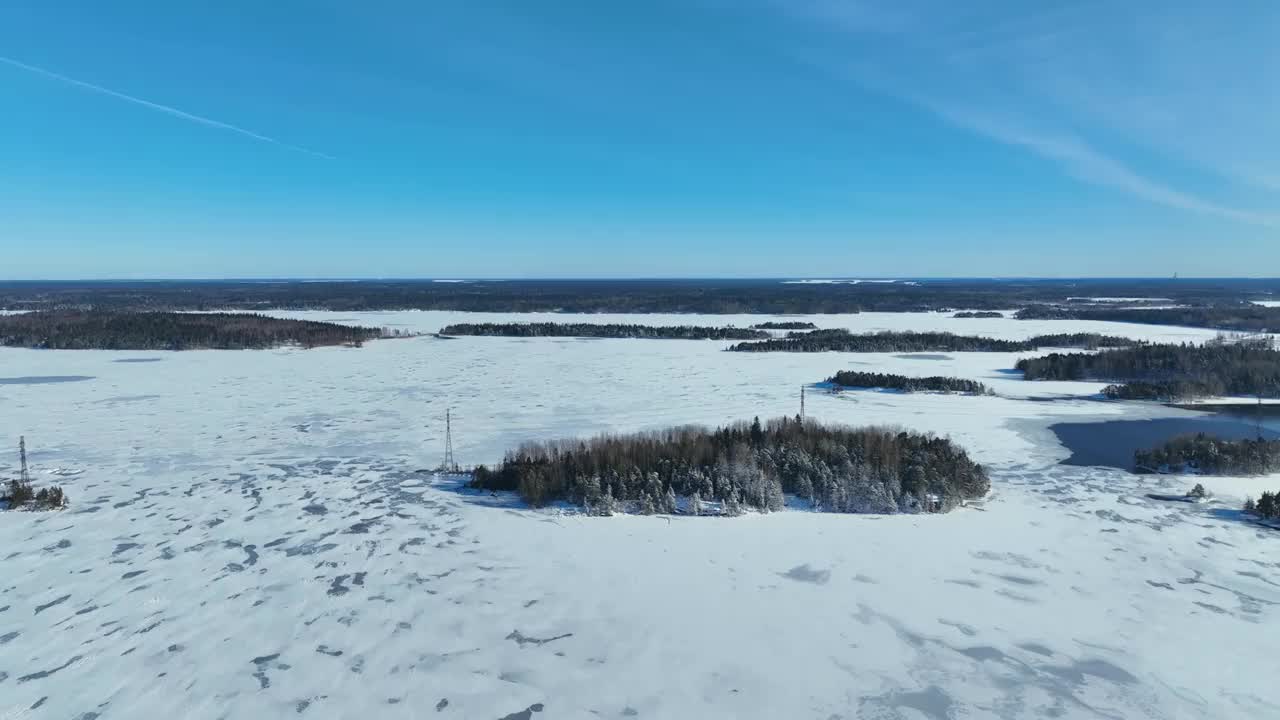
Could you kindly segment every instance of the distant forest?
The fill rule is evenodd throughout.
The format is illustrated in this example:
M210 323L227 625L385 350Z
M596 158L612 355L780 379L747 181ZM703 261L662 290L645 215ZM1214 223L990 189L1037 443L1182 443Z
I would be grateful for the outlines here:
M751 327L763 330L813 330L818 328L813 322L795 321L785 321L781 322L773 321L755 324Z
M691 326L650 326L634 324L604 324L539 322L535 323L464 323L448 325L440 331L440 335L467 336L535 337L643 338L659 339L737 340L770 337L765 331L746 328Z
M363 341L385 336L383 330L323 322L283 319L248 313L197 313L82 311L45 311L0 316L0 346L46 349L143 350L256 349L295 345L307 348L332 345L361 345Z
M1002 312L994 311L962 311L954 314L953 317L959 319L992 319L1005 317Z
M1075 308L1050 305L1036 305L1024 308L1016 313L1016 318L1029 320L1050 319L1069 319L1212 328L1248 332L1280 332L1280 308L1270 308L1247 303L1217 305L1209 307L1165 308L1111 308L1094 306Z
M1146 345L1091 354L1055 354L1018 361L1017 366L1028 380L1089 380L1121 383L1106 388L1105 395L1115 399L1175 400L1184 398L1222 395L1280 397L1280 353L1267 340L1236 343L1213 342L1202 345Z
M478 489L516 491L534 507L561 500L572 502L595 514L609 515L617 512L738 514L745 508L770 511L783 509L785 492L807 499L816 510L847 513L946 512L966 500L983 497L991 487L986 471L947 439L877 428L851 428L783 418L762 425L759 420L714 429L688 427L626 435L601 435L585 441L571 440L525 444L495 468L477 467L471 485Z
M922 377L910 377L899 375L849 371L840 371L825 381L839 387L892 389L907 392L923 392L958 393L980 395L991 394L990 390L982 383L968 379L938 376Z
M790 333L785 337L735 344L728 350L739 352L821 352L830 351L853 352L1013 352L1033 350L1043 347L1063 347L1089 349L1104 347L1125 347L1138 344L1131 339L1086 333L1043 335L1020 341L974 336L964 336L943 332L892 332L888 331L866 334L855 334L842 329L812 331L807 333Z
M1072 297L1163 297L1182 305L1231 307L1244 312L1239 304L1242 297L1280 297L1280 280L1112 279L1025 280L938 279L876 283L788 283L777 280L690 279L686 280L525 280L442 282L423 280L311 281L148 281L0 282L0 309L226 310L309 309L343 311L406 309L499 312L768 314L773 315L909 311L996 310L1039 304L1062 304ZM1185 317L1138 321L1186 325ZM1257 310L1275 319L1280 311ZM1099 312L1116 313L1113 307Z
M1156 448L1135 452L1134 465L1139 472L1175 473L1190 470L1212 475L1260 475L1280 472L1280 440L1253 439L1227 440L1200 433L1175 438Z

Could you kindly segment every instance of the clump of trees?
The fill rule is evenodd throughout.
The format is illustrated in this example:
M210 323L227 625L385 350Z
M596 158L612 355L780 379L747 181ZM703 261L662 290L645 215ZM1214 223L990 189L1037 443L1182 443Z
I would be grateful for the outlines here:
M1153 449L1135 451L1134 468L1139 472L1178 473L1188 470L1211 475L1261 475L1280 471L1280 440L1254 439L1228 440L1202 433L1176 437Z
M767 330L813 330L818 328L815 323L803 321L768 321L751 326L756 329Z
M1126 338L1087 333L1040 335L1026 340L1013 340L975 336L965 336L944 332L904 332L886 331L862 334L855 334L843 329L825 329L804 333L790 333L785 337L735 344L728 350L740 352L821 352L830 351L853 352L1017 352L1037 349L1041 347L1064 347L1090 349L1105 347L1126 347L1136 345L1136 341Z
M29 481L18 479L12 479L7 486L6 493L0 497L0 501L5 501L10 509L29 507L37 509L59 509L68 505L69 499L60 486L53 486L35 491Z
M448 325L440 331L440 335L519 337L576 337L609 338L683 339L737 340L769 337L768 333L762 330L747 328L692 326L650 326L634 324L604 324L539 322L535 323L464 323Z
M763 423L757 418L753 423L739 423L715 429L693 426L624 435L601 435L590 439L529 443L508 454L496 468L477 467L470 485L478 489L516 491L529 504L539 506L555 501L570 501L595 514L608 515L617 512L739 514L745 507L769 512L784 508L784 494L799 495L820 511L856 513L943 512L986 494L991 485L985 469L947 439L880 428L855 428L784 418Z
M954 314L953 317L959 319L986 319L1005 318L1004 313L997 311L962 311Z
M1109 397L1119 399L1177 400L1181 398L1226 395L1249 395L1259 397L1274 397L1280 395L1280 354L1269 339L1232 343L1216 341L1200 345L1145 345L1090 354L1054 354L1019 361L1016 366L1028 380L1076 380L1119 381L1103 391Z
M968 379L938 376L922 377L909 377L900 375L850 371L840 371L826 381L839 387L877 388L892 389L907 392L925 392L958 393L980 395L991 394L990 389L982 383Z
M372 328L305 320L284 319L249 313L206 313L132 312L93 310L52 310L0 316L0 346L53 349L169 350L216 349L260 349L288 345L295 345L308 348L332 345L361 345L365 340L399 334Z
M1243 511L1265 520L1280 520L1280 492L1263 492L1256 502L1251 498L1246 498L1243 508Z

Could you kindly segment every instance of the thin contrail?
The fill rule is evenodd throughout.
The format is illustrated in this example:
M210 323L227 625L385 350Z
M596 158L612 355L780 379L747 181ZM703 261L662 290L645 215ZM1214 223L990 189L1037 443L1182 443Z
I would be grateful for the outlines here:
M24 63L1 55L0 62L40 75L85 89L136 104L177 117L211 127L234 132L247 137L328 160L335 160L333 156L282 141L230 124L186 112L178 109L125 94Z

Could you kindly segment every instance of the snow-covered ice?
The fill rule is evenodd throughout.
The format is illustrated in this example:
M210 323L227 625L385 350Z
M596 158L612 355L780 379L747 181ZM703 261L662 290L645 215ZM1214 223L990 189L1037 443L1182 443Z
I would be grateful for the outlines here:
M0 384L0 442L26 434L38 482L62 483L73 501L66 512L0 514L0 717L63 718L780 718L1247 718L1280 717L1272 688L1280 605L1280 533L1243 522L1236 509L1245 494L1280 488L1280 479L1139 477L1112 470L1057 465L1066 454L1047 427L1062 420L1188 414L1173 409L1092 401L1100 383L1027 383L1008 371L1020 353L950 353L941 355L724 353L721 341L423 338L371 342L361 349L159 353L0 350L0 378L86 378L76 382ZM999 394L991 397L859 392L808 395L808 415L830 421L900 425L952 436L992 471L993 491L983 503L942 516L855 516L792 512L734 518L591 517L522 508L510 498L461 492L456 479L419 471L441 462L444 408L453 407L456 453L462 463L491 462L522 440L796 413L800 386L860 366L911 375L955 375L982 380ZM1096 331L1166 341L1204 341L1213 331L1078 321L954 320L948 314L870 314L808 317L824 328L939 330L1017 338L1048 332ZM512 320L510 315L390 312L281 314L434 332L451 321ZM778 317L542 315L519 320L747 325ZM1222 501L1197 505L1151 501L1147 492L1182 493L1199 479ZM17 458L4 454L0 475L10 475Z

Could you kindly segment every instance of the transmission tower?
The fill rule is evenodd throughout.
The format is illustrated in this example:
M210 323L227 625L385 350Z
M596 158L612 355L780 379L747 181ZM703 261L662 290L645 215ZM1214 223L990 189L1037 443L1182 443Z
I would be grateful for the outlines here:
M442 465L442 469L449 472L456 472L458 468L454 457L451 427L451 409L446 409L446 434L444 459Z
M805 420L805 387L802 383L801 387L800 398L800 418L802 422Z
M20 481L24 484L30 484L30 479L29 470L25 444L25 436L20 436L20 443L19 447L20 455Z

